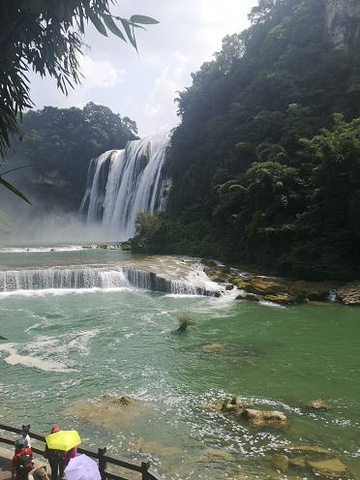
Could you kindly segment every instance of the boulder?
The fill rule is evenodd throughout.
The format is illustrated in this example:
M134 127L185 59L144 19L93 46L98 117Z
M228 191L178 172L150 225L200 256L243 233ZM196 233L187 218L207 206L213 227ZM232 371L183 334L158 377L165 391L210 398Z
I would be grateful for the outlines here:
M260 301L259 297L255 294L251 293L239 293L241 294L237 295L236 300L246 300L255 302L259 302Z
M288 423L288 419L284 413L277 411L264 411L246 408L243 412L242 415L245 419L249 421L249 423L255 426L284 426Z
M320 400L312 400L304 404L304 407L315 410L323 410L328 411L330 408L329 404L324 401Z
M307 465L311 468L312 472L318 477L325 480L335 479L342 480L347 480L354 479L354 477L345 465L337 458L332 459L313 461L307 461Z
M360 304L360 281L355 281L346 284L338 289L337 292L339 301L346 305L359 306Z
M237 397L232 397L231 399L227 398L222 402L221 407L221 412L224 413L238 413L242 414L246 408L250 407L249 403Z
M219 343L213 343L209 344L203 345L202 350L204 353L218 353L222 351L223 349L223 345Z
M278 294L276 295L266 295L264 296L264 300L269 302L276 303L282 305L288 305L294 303L294 299L287 294Z

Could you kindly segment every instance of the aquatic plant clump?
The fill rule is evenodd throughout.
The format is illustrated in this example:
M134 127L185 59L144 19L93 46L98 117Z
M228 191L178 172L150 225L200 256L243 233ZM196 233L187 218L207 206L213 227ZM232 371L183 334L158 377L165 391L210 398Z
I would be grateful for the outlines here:
M197 324L196 323L196 321L194 317L190 314L185 313L183 314L178 315L177 319L178 319L179 326L177 330L179 332L184 332L186 331L188 326Z

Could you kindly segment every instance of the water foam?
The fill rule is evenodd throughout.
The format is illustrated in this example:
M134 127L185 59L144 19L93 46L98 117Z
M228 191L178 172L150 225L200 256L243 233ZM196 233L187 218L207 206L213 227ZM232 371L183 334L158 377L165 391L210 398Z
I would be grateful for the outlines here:
M59 362L49 361L51 360L45 360L41 358L28 355L21 355L16 351L22 346L12 343L0 345L0 351L7 352L9 355L4 359L6 363L13 366L20 365L30 368L35 368L42 371L58 373L67 373L76 371Z

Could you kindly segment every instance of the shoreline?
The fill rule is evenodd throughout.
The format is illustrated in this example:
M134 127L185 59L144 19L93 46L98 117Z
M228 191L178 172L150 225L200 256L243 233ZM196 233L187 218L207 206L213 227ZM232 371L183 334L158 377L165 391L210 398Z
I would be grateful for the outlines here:
M360 306L360 280L356 280L348 282L334 280L310 281L284 277L271 272L268 274L264 273L260 274L260 270L258 266L240 267L232 267L228 265L224 265L209 259L202 259L201 261L205 266L204 271L212 281L220 284L224 284L229 291L235 286L242 291L236 298L239 300L258 301L262 300L283 305L305 304L311 302L333 302L348 306Z

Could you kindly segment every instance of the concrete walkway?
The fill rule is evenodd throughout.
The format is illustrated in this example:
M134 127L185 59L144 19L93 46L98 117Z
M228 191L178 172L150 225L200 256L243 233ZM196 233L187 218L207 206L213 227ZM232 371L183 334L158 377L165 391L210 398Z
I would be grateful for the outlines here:
M11 468L12 458L14 453L13 449L0 446L0 480L11 480ZM42 466L46 467L47 471L49 470L47 464L42 457L38 457L35 453L34 458L34 468ZM30 472L31 473L34 471Z
M7 448L1 447L0 448L0 480L10 480L11 478L11 462L13 454L13 450Z

